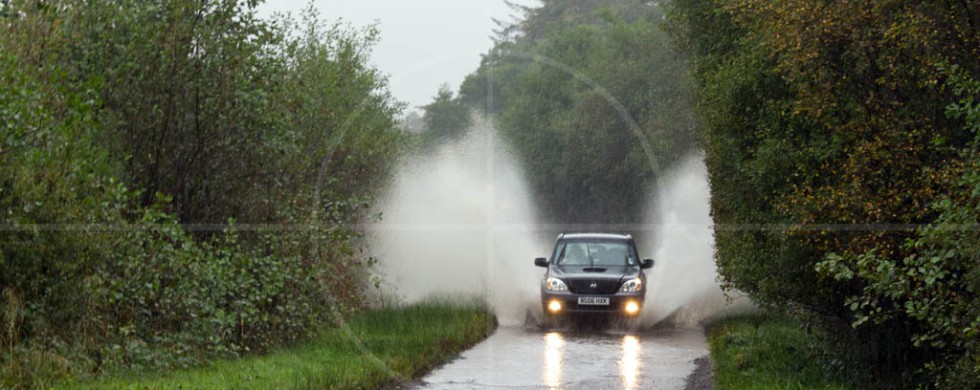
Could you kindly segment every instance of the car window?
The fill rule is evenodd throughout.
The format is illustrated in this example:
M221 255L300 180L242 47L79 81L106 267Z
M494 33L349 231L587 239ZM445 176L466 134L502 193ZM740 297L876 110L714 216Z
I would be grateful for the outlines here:
M597 266L632 266L637 264L636 255L630 244L623 242L591 242L584 241L580 242L567 242L558 254L557 264L562 265Z
M592 257L595 265L622 265L627 263L628 256L627 254L628 250L625 245L617 244L601 244L597 245L592 245L596 248Z
M567 265L592 265L589 256L588 243L570 243L566 245L562 258L561 258L558 264Z

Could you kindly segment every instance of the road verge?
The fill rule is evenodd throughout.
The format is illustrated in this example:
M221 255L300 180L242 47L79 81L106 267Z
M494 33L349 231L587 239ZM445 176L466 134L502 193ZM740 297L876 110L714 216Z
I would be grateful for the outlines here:
M714 321L705 326L711 355L711 363L714 369L714 390L766 389L851 389L843 378L839 378L831 367L831 358L813 335L807 333L795 319L776 315L756 313L732 316Z
M486 308L466 307L444 303L424 303L404 307L365 311L346 320L346 326L332 327L305 343L261 356L215 362L207 367L193 369L148 373L121 372L103 376L96 380L66 383L57 388L86 389L315 389L381 388L417 378L488 336L496 326L496 321Z

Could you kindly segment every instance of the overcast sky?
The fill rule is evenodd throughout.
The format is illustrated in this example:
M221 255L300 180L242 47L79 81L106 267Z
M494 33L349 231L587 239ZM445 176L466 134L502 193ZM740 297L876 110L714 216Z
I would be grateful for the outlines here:
M466 74L475 70L479 64L481 54L486 53L492 43L490 37L495 26L491 18L510 20L513 11L501 0L312 0L324 19L331 21L341 19L359 28L376 22L379 26L381 41L373 50L372 59L375 66L389 75L390 89L396 98L409 104L406 113L430 102L443 83L448 83L455 93ZM299 13L311 0L269 0L258 8L260 16L268 16L277 11ZM517 0L518 4L533 5L540 4L535 0Z

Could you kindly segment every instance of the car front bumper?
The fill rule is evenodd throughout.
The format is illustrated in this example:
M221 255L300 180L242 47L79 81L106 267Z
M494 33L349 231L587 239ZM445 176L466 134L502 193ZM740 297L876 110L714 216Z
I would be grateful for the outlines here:
M618 292L612 295L590 294L581 294L568 291L560 291L558 292L542 289L541 294L541 300L544 311L550 315L559 315L563 313L604 313L630 315L637 315L642 308L644 303L645 292ZM609 305L593 305L579 304L579 297L594 297L609 298ZM635 310L632 312L628 309L631 303L635 305ZM557 302L559 306L556 311L553 302Z

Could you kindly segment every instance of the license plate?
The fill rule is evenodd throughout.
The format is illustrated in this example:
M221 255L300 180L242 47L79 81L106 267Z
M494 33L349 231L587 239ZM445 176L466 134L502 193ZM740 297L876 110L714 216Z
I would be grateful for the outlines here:
M610 301L608 297L578 297L578 304L583 305L609 305Z

